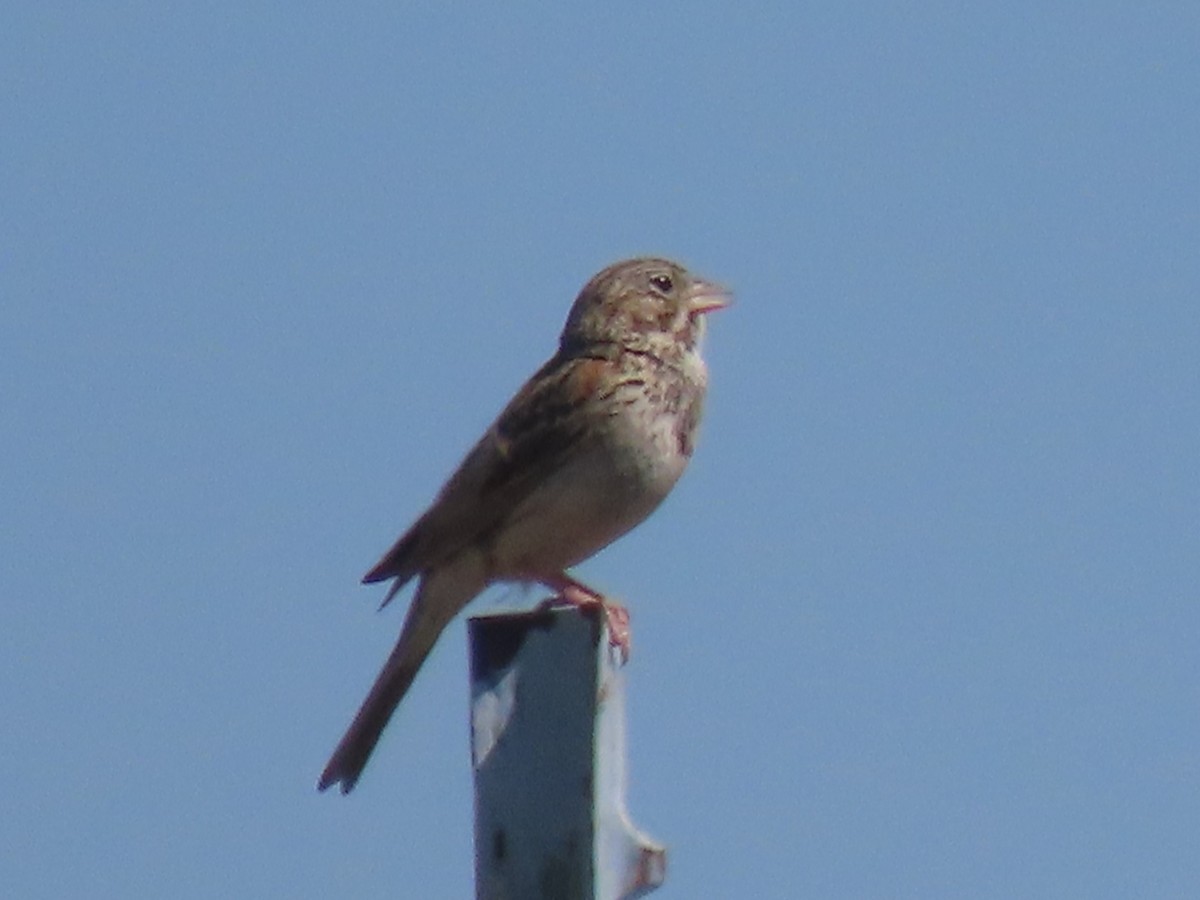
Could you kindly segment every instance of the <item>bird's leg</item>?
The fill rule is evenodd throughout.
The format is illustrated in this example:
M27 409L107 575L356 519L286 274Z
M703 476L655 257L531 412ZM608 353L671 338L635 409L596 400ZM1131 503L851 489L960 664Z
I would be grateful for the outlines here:
M598 607L605 613L611 645L620 649L624 661L628 661L631 651L630 617L627 609L617 601L608 598L564 573L543 580L544 584L558 592L558 596L545 602L542 606L552 606L558 600L580 608Z

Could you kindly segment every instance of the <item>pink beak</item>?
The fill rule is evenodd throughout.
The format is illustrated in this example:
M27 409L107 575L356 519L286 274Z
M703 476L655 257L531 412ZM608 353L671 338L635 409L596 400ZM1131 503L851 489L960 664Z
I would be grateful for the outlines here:
M706 314L729 306L734 301L731 292L727 289L717 284L697 279L692 285L688 302L691 314Z

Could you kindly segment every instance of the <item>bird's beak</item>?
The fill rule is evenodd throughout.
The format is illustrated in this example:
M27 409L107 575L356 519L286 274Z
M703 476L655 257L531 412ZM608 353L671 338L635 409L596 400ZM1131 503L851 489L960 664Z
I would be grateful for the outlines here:
M718 284L697 279L692 285L689 294L688 304L690 313L700 315L715 311L729 306L733 300L732 294L729 290Z

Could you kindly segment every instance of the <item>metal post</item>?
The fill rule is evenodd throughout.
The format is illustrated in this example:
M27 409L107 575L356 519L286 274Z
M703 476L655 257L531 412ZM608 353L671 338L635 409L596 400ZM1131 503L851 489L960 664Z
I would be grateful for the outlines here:
M472 753L475 776L476 893L478 900L576 900L614 900L644 896L664 881L666 849L639 832L629 819L625 806L626 776L624 686L620 651L610 646L604 617L599 610L570 607L475 617L470 620Z

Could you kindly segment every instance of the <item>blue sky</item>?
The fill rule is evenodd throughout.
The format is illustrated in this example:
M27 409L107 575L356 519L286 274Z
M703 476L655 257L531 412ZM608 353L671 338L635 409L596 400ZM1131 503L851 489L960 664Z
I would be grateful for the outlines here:
M649 522L578 570L632 607L635 646L630 676L631 807L638 824L672 848L665 897L1193 897L1200 885L1200 478L1200 57L1200 6L1101 2L1087 4L677 3L453 9L443 4L189 6L36 4L10 10L0 37L0 441L0 759L8 772L0 834L0 883L20 897L469 897L472 863L464 626L449 629L352 797L315 794L314 779L394 640L403 613L357 580L426 503L513 390L549 355L574 292L597 269L628 254L665 253L736 289L738 304L709 323L710 405L697 457L675 494ZM526 599L519 589L494 589L473 610Z

